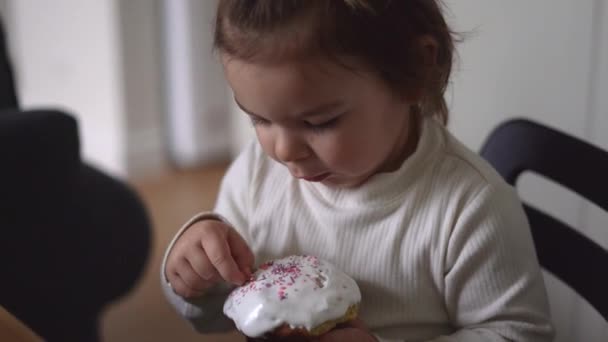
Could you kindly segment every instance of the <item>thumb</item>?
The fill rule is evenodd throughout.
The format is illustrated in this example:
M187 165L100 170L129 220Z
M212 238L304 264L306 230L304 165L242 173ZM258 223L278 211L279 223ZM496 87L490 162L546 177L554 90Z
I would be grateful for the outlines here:
M344 327L349 327L356 328L362 330L368 330L367 326L365 324L361 319L357 318L355 318L355 319L345 323L343 323Z
M366 332L356 328L346 327L347 328L335 329L319 337L318 342L323 342L346 341L362 341L361 337L367 338L368 334Z
M243 272L248 279L252 273L252 268L254 264L255 259L253 253L249 247L246 242L236 230L230 229L228 233L227 239L231 252L231 254L239 268L241 272Z

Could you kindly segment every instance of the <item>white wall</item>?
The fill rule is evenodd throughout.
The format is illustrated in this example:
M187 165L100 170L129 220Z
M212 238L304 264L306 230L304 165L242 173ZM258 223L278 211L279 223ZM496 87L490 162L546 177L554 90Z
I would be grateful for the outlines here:
M57 0L53 1L20 0L9 2L6 16L10 18L8 31L21 104L26 108L41 107L56 107L63 108L75 115L79 121L82 149L84 158L110 172L122 175L126 174L123 91L121 79L121 47L119 41L116 3L112 0L83 1L77 0Z
M605 150L608 150L608 95L608 52L608 2L601 0L596 0L594 11L596 27L594 39L593 43L594 59L592 63L594 66L591 73L591 91L589 100L590 102L590 118L587 123L587 129L589 133L589 140ZM589 236L595 240L601 242L604 248L608 249L608 222L607 220L608 214L591 205L585 205L583 215L583 223L587 227L586 231Z
M589 68L592 25L591 21L593 1L552 0L536 1L516 0L512 1L490 0L481 2L477 0L453 0L448 2L454 14L455 29L472 33L459 48L462 64L456 67L454 80L453 119L451 127L469 146L477 148L491 128L507 117L526 116L559 127L566 127L577 136L585 136L589 85Z
M169 163L167 153L166 143L167 137L163 80L162 37L161 16L159 2L155 0L129 0L127 1L118 1L118 9L123 69L122 78L124 94L123 101L125 115L123 129L125 133L125 163L130 177L150 177L164 171Z
M4 25L6 25L6 20L7 22L8 17L6 14L6 13L8 9L8 5L6 0L0 0L0 17L3 21Z
M230 130L229 105L227 90L219 61L212 51L212 32L215 13L216 1L182 0L162 0L166 81L168 138L169 148L172 160L180 167L189 167L221 160L226 160L229 154L232 135Z
M10 43L11 37L6 36L6 30L12 26L12 17L10 9L9 0L0 0L0 17L2 21L3 25L3 28L5 32L5 38L7 41L9 45Z

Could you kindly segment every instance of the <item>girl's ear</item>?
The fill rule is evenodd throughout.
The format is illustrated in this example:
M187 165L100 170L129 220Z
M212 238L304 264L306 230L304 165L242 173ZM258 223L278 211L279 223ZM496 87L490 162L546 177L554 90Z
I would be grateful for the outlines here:
M438 44L435 38L429 35L424 35L419 38L418 42L421 53L422 51L422 56L424 61L424 65L428 67L432 67L436 66L438 57Z
M433 73L437 64L438 54L438 43L431 35L424 35L419 37L417 42L421 60L422 60L422 76L420 80L420 84L416 87L408 90L405 99L409 102L415 104L420 103L425 94L426 89L428 89L430 83L433 79Z

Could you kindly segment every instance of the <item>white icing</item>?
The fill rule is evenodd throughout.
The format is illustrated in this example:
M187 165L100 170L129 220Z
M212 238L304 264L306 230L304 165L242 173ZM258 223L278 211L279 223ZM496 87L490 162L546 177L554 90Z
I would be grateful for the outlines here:
M231 293L224 304L224 313L235 322L238 329L249 337L259 337L284 324L288 324L293 328L302 327L310 330L327 321L336 319L344 315L349 307L360 302L361 298L360 290L354 280L331 264L312 256L291 256L263 264L252 276L251 280Z

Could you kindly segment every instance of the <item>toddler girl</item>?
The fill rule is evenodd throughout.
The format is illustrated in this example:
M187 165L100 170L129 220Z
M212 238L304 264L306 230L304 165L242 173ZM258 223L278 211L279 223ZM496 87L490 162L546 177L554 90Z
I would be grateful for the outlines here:
M319 337L321 341L550 341L552 333L545 290L525 214L514 190L484 161L457 141L445 128L449 112L443 97L451 71L454 41L437 0L219 0L215 32L215 45L237 104L252 120L258 139L245 148L224 176L215 211L196 215L183 226L169 246L162 267L162 285L171 304L201 332L215 332L234 327L221 313L229 285L243 284L258 263L295 254L315 255L334 264L358 281L362 295L359 322Z

